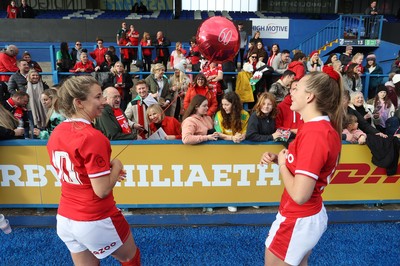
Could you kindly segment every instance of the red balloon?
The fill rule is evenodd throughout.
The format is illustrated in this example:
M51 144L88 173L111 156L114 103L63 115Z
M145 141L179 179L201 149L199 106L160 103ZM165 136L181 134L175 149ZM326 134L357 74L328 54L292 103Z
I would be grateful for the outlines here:
M197 32L196 39L199 49L201 53L209 62L222 63L233 60L238 52L240 47L240 40L239 33L236 26L229 20L227 18L219 16L215 16L207 19L199 27Z

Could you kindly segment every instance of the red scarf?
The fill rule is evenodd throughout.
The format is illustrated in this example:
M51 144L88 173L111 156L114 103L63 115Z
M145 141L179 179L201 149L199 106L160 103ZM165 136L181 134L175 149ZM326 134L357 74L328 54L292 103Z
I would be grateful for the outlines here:
M15 109L14 114L13 114L16 119L21 120L23 119L24 111L25 109L22 107L18 107L20 106L15 105L15 103L12 98L9 98L7 101L9 105L13 107Z
M123 135L124 134L129 134L133 132L129 126L128 122L123 114L122 110L119 108L113 108L114 115L116 118L122 130Z
M143 126L145 125L145 119L144 115L143 106L144 103L140 100L139 99L137 103L138 107L138 123ZM140 135L142 139L147 139L146 137L146 133L143 131L142 131L138 134Z
M122 74L116 74L116 83L118 84L122 84L123 82L123 78ZM124 98L124 92L123 88L118 86L117 89L122 98Z

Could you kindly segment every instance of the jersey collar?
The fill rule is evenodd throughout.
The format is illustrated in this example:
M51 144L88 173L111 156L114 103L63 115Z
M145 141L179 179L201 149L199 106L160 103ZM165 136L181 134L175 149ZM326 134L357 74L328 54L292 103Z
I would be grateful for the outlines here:
M68 118L70 119L66 119L65 122L82 122L87 124L91 124L92 123L87 120L83 118Z
M323 121L326 121L330 122L330 120L328 116L319 116L317 117L316 117L310 120L309 122L321 121L325 120Z

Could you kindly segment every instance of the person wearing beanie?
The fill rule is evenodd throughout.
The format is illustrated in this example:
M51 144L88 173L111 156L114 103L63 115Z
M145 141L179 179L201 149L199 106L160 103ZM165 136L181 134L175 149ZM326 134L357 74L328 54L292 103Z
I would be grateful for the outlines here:
M386 120L393 116L394 114L395 108L388 96L388 92L386 87L382 84L380 84L377 89L377 93L375 97L373 105L374 105L373 120L373 122L376 128L381 132L385 134L386 134Z
M366 59L365 72L370 74L371 75L378 75L383 74L383 70L381 66L376 63L376 55L372 53L371 53L367 55ZM368 95L368 99L370 99L374 98L377 92L376 91L379 84L382 84L384 78L375 76L370 76L369 79Z
M309 60L307 63L307 71L309 72L322 71L323 63L319 56L319 52L317 50L310 52Z

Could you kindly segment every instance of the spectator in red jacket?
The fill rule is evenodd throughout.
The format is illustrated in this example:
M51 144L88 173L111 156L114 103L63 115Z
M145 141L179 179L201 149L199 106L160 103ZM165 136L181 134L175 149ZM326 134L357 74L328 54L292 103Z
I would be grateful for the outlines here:
M211 117L213 117L217 110L218 106L217 99L215 93L214 93L212 88L209 87L207 80L204 74L203 73L199 73L195 78L193 84L190 85L184 99L184 109L186 110L189 106L190 103L194 96L198 94L202 95L206 97L208 102L208 108L207 115Z
M305 75L306 71L304 63L305 62L307 61L307 58L305 54L301 52L299 52L295 54L291 63L289 64L288 69L289 70L293 71L295 74L295 80L299 80Z
M187 58L190 60L192 67L192 71L196 72L200 71L200 58L201 56L199 48L194 37L190 41L190 48L189 53Z
M132 46L138 46L139 44L139 36L140 38L139 32L135 30L134 25L130 25L130 27L128 31L127 32L127 37ZM138 49L136 48L131 48L133 49L129 49L129 51L133 60L137 60L137 53Z
M297 134L298 129L304 122L299 113L295 112L290 109L292 102L290 94L288 94L281 103L279 103L277 107L278 109L278 114L276 117L276 128L279 129L279 128L284 129L290 129L291 133ZM298 81L293 81L291 85L291 87L290 91L292 91L297 85Z
M126 69L127 73L131 71L131 67L132 55L129 48L121 48L120 51L121 57L121 61ZM118 45L121 46L131 46L131 43L130 43L128 38L127 37L126 32L122 32L119 41Z
M144 61L143 70L145 72L149 72L151 71L152 55L152 49L150 48L142 48L142 53ZM141 46L143 47L148 46L152 46L151 41L150 35L148 32L144 32L143 35L143 37L140 43Z
M14 45L9 45L5 50L0 52L0 72L15 72L19 70L17 64L16 55L17 57L19 51L17 47ZM0 81L3 81L8 82L10 75L0 75Z
M16 3L15 1L11 1L9 5L7 7L7 18L12 19L16 19L19 12L19 10L17 6L16 7Z
M181 129L181 125L176 118L170 116L166 116L163 110L159 104L153 104L148 107L146 111L147 117L150 123L151 135L155 132L160 128L162 128L166 134L166 140L181 139L182 137Z
M79 73L85 73L83 72L89 73L94 72L94 66L93 62L88 59L87 53L82 52L80 56L81 61L76 63L72 69L68 72Z
M90 52L90 56L96 61L96 66L100 66L104 61L104 56L108 50L103 44L103 39L99 38L97 38L97 48L92 52Z

